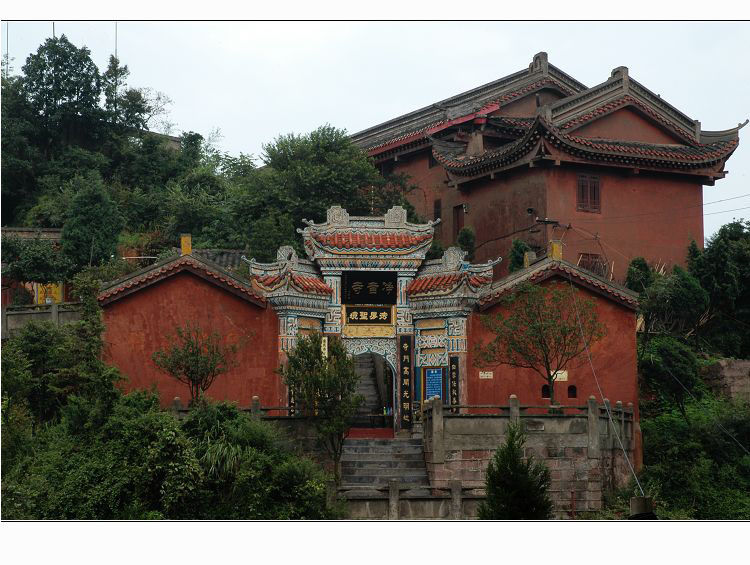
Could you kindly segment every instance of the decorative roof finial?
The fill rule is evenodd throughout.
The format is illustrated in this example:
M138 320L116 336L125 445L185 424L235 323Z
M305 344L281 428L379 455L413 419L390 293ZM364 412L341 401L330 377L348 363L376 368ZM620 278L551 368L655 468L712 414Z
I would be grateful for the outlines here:
M529 72L541 72L544 74L548 74L548 56L546 52L540 52L533 56L532 62L529 66Z

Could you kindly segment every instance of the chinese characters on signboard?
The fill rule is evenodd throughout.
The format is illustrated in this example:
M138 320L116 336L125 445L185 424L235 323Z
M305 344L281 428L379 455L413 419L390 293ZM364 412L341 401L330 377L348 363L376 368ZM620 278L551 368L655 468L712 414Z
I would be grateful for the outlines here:
M449 388L450 404L455 407L451 408L451 413L458 413L459 397L459 357L449 357Z
M443 388L443 368L427 368L425 371L425 399L429 399L435 397L443 398L442 388Z
M398 348L399 362L400 400L401 428L409 428L412 424L412 366L413 348L411 336L401 335L399 338L399 350Z
M366 324L393 325L392 308L388 306L383 307L377 306L346 306L345 309L346 324Z
M395 272L342 272L342 304L397 304L397 277Z

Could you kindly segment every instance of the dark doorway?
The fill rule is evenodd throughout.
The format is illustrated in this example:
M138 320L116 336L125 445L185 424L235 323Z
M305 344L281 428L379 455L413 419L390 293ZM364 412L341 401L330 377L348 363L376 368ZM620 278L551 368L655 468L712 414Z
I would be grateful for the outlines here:
M365 353L354 357L355 369L360 378L357 393L363 396L365 400L358 410L353 423L354 427L393 427L393 373L389 365L381 355L370 353Z

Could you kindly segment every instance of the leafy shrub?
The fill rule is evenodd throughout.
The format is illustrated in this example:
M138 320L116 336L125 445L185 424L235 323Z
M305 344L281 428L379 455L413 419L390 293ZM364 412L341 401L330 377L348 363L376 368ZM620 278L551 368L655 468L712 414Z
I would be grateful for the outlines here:
M486 483L486 498L479 507L479 518L484 520L503 519L511 520L528 519L547 519L551 517L552 504L547 493L550 485L550 474L543 463L534 461L531 456L524 460L524 448L525 438L517 426L509 425L505 442L497 451L488 465Z

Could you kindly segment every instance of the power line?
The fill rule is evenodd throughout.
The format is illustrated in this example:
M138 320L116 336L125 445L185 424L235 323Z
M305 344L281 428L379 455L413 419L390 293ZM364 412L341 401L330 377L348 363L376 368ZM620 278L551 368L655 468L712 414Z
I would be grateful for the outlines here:
M600 219L587 219L583 218L576 221L580 222L599 222L615 220L619 220L649 216L668 214L696 208L701 208L708 205L749 197L750 193L738 196L690 206L650 212L622 216L618 216ZM726 210L726 211L703 213L700 215L707 215L727 212L735 210Z
M573 296L573 302L575 309L577 322L581 336L596 385L608 416L609 422L611 427L623 453L624 457L640 491L641 495L645 497L645 493L642 487L624 447L621 439L613 420L608 402L605 402L605 398L597 376L595 371L587 341L586 341L581 322L577 302L576 294L574 290L570 273L568 272L568 276L569 282ZM635 421L632 423L635 425Z
M750 451L746 448L727 430L724 427L721 423L717 417L716 423L720 429L734 441L746 454L750 455ZM673 374L669 368L665 365L664 367L670 375L687 393L693 400L697 402L697 399L687 387Z

